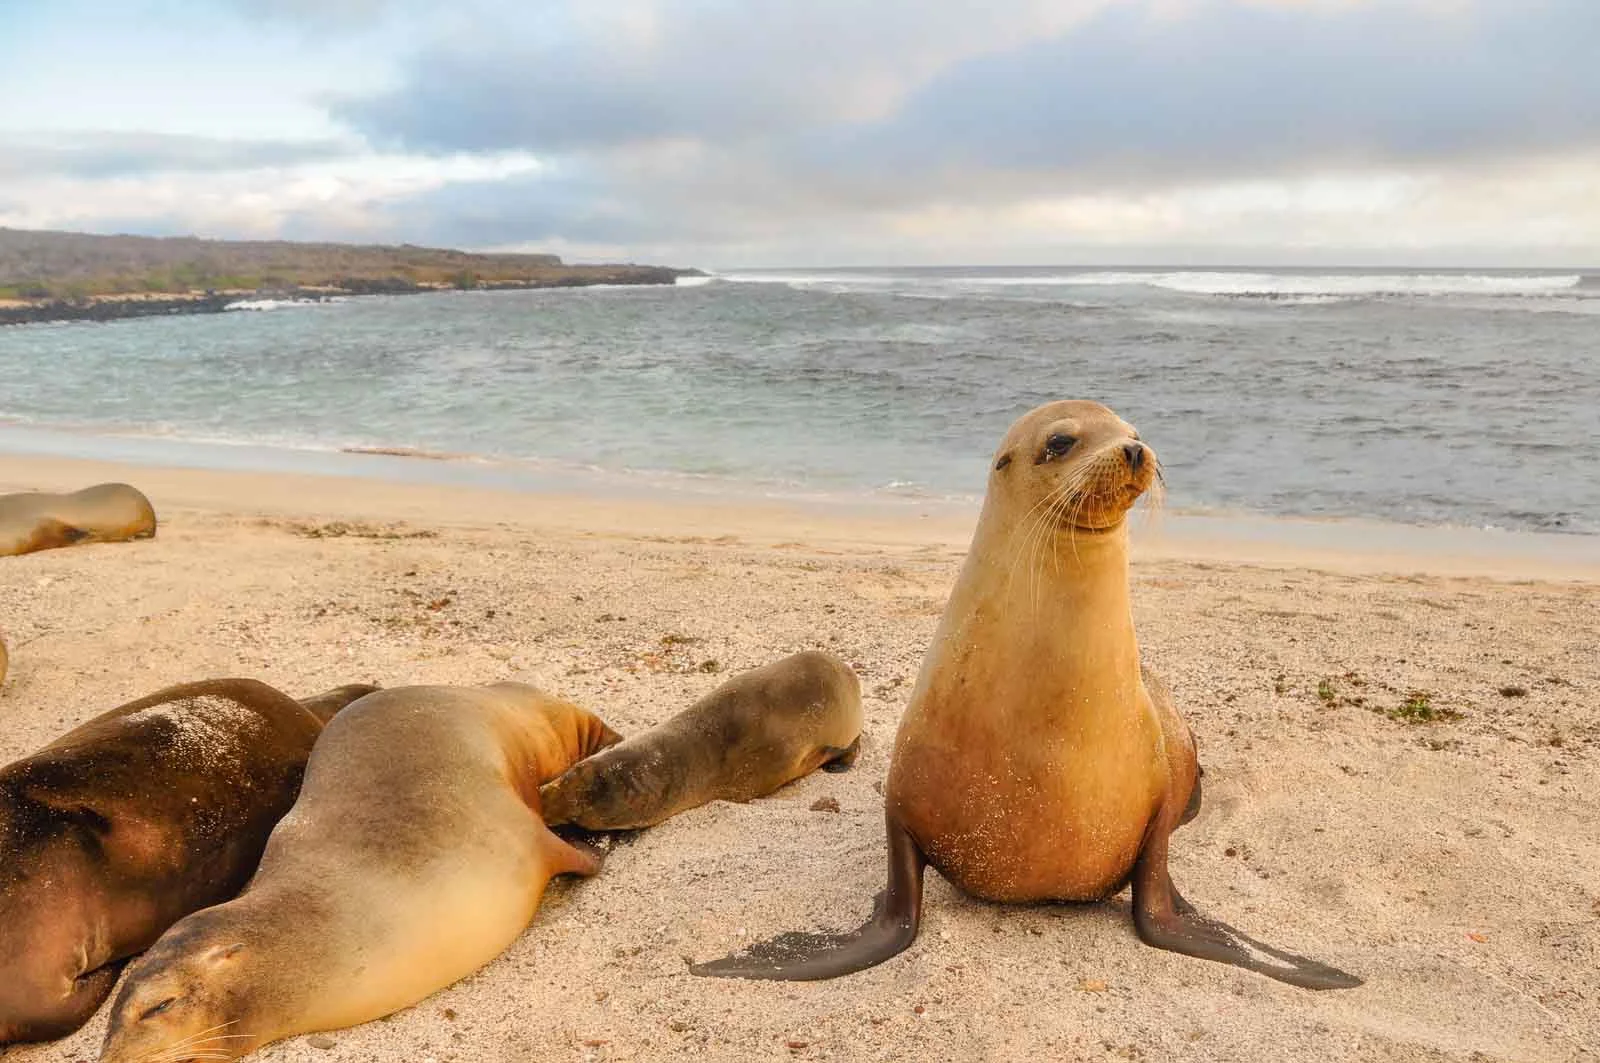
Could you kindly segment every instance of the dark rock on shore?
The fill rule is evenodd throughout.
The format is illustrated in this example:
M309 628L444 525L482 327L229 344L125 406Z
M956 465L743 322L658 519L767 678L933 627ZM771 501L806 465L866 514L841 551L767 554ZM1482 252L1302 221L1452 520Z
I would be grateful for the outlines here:
M220 313L233 304L258 299L321 301L336 297L415 294L445 290L435 285L423 285L401 277L380 278L341 278L328 285L310 289L295 287L241 293L118 298L31 301L21 305L0 306L0 325L72 321L106 322L164 315ZM680 276L706 276L701 270L632 265L626 266L565 267L553 276L514 280L474 281L457 284L456 290L519 290L608 285L674 285Z

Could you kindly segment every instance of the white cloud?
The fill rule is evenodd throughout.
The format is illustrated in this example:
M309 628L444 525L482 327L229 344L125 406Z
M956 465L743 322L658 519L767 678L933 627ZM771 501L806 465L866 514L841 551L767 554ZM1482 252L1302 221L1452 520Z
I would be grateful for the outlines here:
M392 239L392 221L385 209L459 182L491 182L538 172L541 163L523 152L485 156L452 155L438 158L378 154L290 166L257 168L220 173L167 173L97 179L52 175L8 179L0 193L0 227L102 230L109 225L149 233L264 238L290 233L312 239L319 230L340 238Z

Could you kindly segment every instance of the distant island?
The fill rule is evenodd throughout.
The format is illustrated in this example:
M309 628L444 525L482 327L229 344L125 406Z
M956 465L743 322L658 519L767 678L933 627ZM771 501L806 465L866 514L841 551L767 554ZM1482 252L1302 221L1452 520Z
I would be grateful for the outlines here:
M599 285L670 285L681 276L703 276L698 270L627 264L570 265L551 254L481 254L419 246L213 240L190 237L161 238L0 228L0 324L71 320L104 321L165 314L218 312L239 301L258 299L320 300L338 296L415 293L441 290L522 289Z

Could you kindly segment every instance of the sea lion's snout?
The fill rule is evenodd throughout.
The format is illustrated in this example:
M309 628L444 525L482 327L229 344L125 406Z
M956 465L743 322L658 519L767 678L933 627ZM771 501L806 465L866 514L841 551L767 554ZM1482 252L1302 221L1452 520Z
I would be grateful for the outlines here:
M1144 464L1146 448L1142 442L1136 441L1125 445L1122 449L1130 471L1138 473Z
M253 1050L256 1042L248 1032L239 1028L238 1017L223 1014L233 1009L224 1002L241 998L243 942L196 947L190 935L180 934L166 937L140 960L113 1004L99 1063L186 1063L191 1060L228 1061Z

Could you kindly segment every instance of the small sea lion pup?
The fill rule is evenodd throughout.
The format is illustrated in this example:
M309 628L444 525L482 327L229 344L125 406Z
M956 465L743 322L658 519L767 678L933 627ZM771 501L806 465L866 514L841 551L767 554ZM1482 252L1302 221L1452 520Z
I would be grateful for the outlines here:
M0 495L0 556L11 556L87 542L116 542L154 537L157 524L155 512L147 498L132 486L121 483L106 483L66 494L32 493Z
M1141 665L1130 607L1126 513L1159 478L1156 457L1129 425L1101 404L1059 401L1036 409L1014 423L994 458L979 526L899 728L886 789L889 880L868 923L848 934L789 933L732 957L691 968L702 975L793 980L832 978L876 965L910 946L919 928L923 868L930 863L965 894L996 902L1097 901L1132 883L1134 920L1139 936L1150 945L1245 968L1306 988L1352 987L1361 981L1331 967L1271 948L1199 913L1180 896L1168 874L1168 843L1174 828L1198 811L1198 768L1194 741L1160 681Z
M744 802L764 796L820 767L832 771L846 771L858 756L862 716L859 680L845 662L820 651L806 651L737 675L670 720L578 764L540 791L545 820L552 825L572 823L589 830L615 830L647 827L713 800Z
M599 857L557 838L538 816L538 787L619 738L598 717L525 684L499 683L472 687L423 686L395 688L362 698L330 723L311 756L301 798L273 832L256 875L237 900L197 913L177 924L135 963L113 1006L101 1059L106 1063L234 1059L282 1037L367 1023L411 1005L488 964L528 927L552 875L594 875Z
M252 875L274 824L295 801L309 753L326 720L345 704L376 687L350 685L301 702L254 680L223 679L171 687L103 714L27 758L0 770L0 1043L52 1039L72 1033L92 1015L116 982L121 961L147 947L184 915L234 896Z

